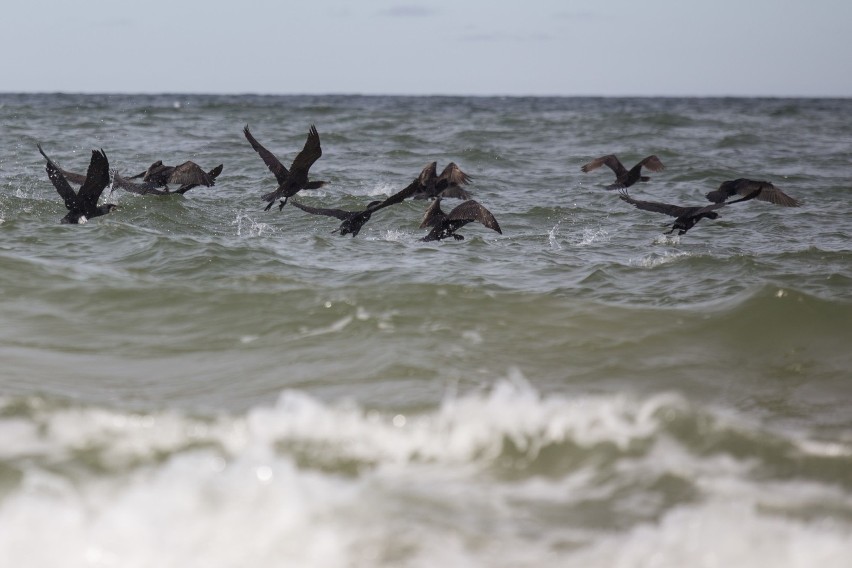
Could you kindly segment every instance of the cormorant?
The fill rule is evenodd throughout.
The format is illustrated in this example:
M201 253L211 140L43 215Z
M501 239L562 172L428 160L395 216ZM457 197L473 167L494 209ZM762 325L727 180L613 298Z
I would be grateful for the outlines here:
M200 185L208 187L215 185L215 180L222 171L223 165L221 164L208 172L203 171L200 166L191 161L187 161L177 166L165 166L162 161L158 159L144 172L125 179L129 180L136 179L141 177L146 187L165 187L169 184L180 184L179 188L173 192L167 190L166 193L177 193L182 194Z
M288 199L302 189L317 189L323 186L326 182L322 181L308 181L308 172L313 163L322 156L319 135L314 125L311 125L306 142L301 152L296 156L289 170L269 151L256 140L250 132L247 124L244 129L244 134L254 150L258 153L268 168L275 176L279 186L275 191L263 195L262 199L270 203L263 209L268 212L276 199L283 198L278 208L282 210Z
M198 165L190 161L175 167L163 166L161 161L156 161L146 172L127 178L122 177L116 172L113 177L113 186L121 188L129 192L144 195L148 194L159 195L183 194L199 185L204 185L208 187L215 185L215 180L224 168L222 164L205 173ZM171 191L167 188L168 183L181 184L177 190ZM140 177L144 178L141 183L128 181ZM163 186L165 190L156 189Z
M348 211L339 209L327 208L317 208L301 204L295 200L290 203L296 207L310 214L334 217L342 221L339 229L340 235L352 234L353 237L357 235L361 228L371 217L374 207L382 203L381 201L376 201L370 202L365 210L361 211Z
M437 197L426 211L420 228L432 227L431 231L421 240L426 241L442 240L451 236L457 240L464 240L463 236L454 232L470 222L478 221L488 228L502 234L499 224L492 214L483 206L475 200L468 200L451 210L449 214L444 213L440 206L441 197Z
M706 194L707 199L715 203L723 203L729 198L735 195L745 196L757 191L757 195L755 199L768 202L785 207L798 207L800 204L797 200L787 195L771 183L766 181L758 181L742 178L724 182L717 189Z
M719 218L716 210L727 205L753 199L757 196L757 191L751 193L740 199L729 202L716 203L711 205L685 207L658 202L636 200L630 197L626 189L620 189L620 198L639 209L666 214L676 218L671 230L664 232L670 234L678 229L678 235L683 235L703 218L714 219Z
M92 155L85 178L78 192L74 192L62 170L46 155L41 146L37 144L38 149L47 161L46 170L51 181L59 194L63 198L68 214L60 220L62 224L81 224L92 218L106 214L118 206L110 203L98 206L98 201L102 192L110 184L109 165L108 160L103 150L93 150Z
M418 179L423 188L413 195L413 199L433 199L437 197L443 197L456 198L464 200L470 199L470 195L460 186L469 184L472 178L461 170L454 162L450 162L444 169L440 175L437 174L437 162L431 162L422 171Z
M641 168L644 167L655 172L663 171L664 166L656 155L652 155L645 158L628 171L614 154L609 154L598 158L582 166L581 170L586 173L594 170L603 165L607 165L616 174L616 182L606 187L607 190L617 189L629 187L639 181L646 182L651 179L646 176L641 176Z

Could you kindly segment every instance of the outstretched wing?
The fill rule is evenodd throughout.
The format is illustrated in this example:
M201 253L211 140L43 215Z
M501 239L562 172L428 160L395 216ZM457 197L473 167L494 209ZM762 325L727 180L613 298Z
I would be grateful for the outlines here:
M291 167L291 172L297 172L301 175L307 176L308 171L315 161L321 157L322 153L319 135L314 125L311 125L306 142L302 150L295 158Z
M434 183L437 177L437 162L434 161L429 164L425 166L418 177L418 181L424 186L427 187L431 184Z
M68 182L77 185L81 185L85 182L86 178L85 174L81 174L69 171L62 169L61 172Z
M665 167L656 155L652 155L643 159L639 164L652 171L657 172L662 171Z
M338 209L326 208L317 208L305 205L291 199L289 202L296 207L310 214L334 217L341 220L345 220L351 217L354 213L352 212Z
M108 160L103 150L93 150L89 166L87 171L86 180L79 190L79 198L85 204L87 209L95 208L102 192L110 183L109 166Z
M206 172L202 170L200 166L190 160L175 167L168 178L168 182L173 184L188 185L203 185L208 187L214 185L214 182Z
M249 129L248 124L244 128L244 135L252 147L260 156L269 169L274 175L279 184L283 185L289 176L289 172L285 166L269 151L254 138Z
M164 191L156 188L155 184L146 182L140 183L134 183L116 173L114 173L112 182L114 187L118 187L132 193L143 195L149 194L160 195L168 195L169 191Z
M383 201L373 205L368 206L367 210L373 212L378 210L401 202L405 199L411 197L416 192L423 189L417 178L405 188L394 194Z
M443 211L440 206L441 199L439 198L434 200L425 212L420 227L422 229L428 227L436 226L447 218L446 214Z
M78 201L78 197L67 181L58 165L49 158L43 150L39 143L37 148L47 161L46 168L49 178L59 194L63 199L66 207L69 211L77 208Z
M491 212L475 200L468 200L457 206L447 215L447 219L451 221L457 220L464 221L478 221L488 228L502 234L502 232L496 219Z
M742 178L723 182L717 190L706 193L708 200L718 203L723 202L733 195L747 196L756 192L755 199L768 202L785 207L797 207L801 205L797 200L789 196L771 183L766 181L759 181Z
M471 198L470 194L459 186L451 186L439 192L438 196L444 198L454 198L463 200L467 200Z
M675 205L658 202L636 200L630 197L627 191L622 190L620 193L620 198L637 208L643 210L665 214L674 217L680 217L693 214L703 208L697 207L683 207ZM717 207L709 206L712 209Z
M454 162L450 162L438 177L438 181L437 183L438 189L441 189L442 182L445 181L448 186L455 186L465 184L469 184L472 179L472 177L463 172Z
M580 170L586 173L594 170L606 164L615 174L618 178L628 173L627 170L614 154L609 154L598 158L582 166Z

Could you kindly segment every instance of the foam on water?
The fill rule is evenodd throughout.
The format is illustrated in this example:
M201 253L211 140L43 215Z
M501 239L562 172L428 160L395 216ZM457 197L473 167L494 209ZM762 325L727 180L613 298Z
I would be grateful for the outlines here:
M697 413L681 396L663 393L642 399L619 395L543 396L515 372L486 390L447 398L437 410L422 412L382 412L347 403L328 404L297 391L284 391L275 405L253 408L244 414L194 417L175 411L132 413L96 408L55 406L39 399L7 400L0 408L0 436L7 440L0 452L0 556L10 566L246 566L278 564L308 566L518 566L606 565L611 566L843 566L852 551L852 522L841 512L852 510L852 499L842 489L815 481L762 478L760 457L743 458L729 453L698 453L678 441L673 425ZM758 435L759 427L729 412L700 416L713 432L735 428ZM671 502L667 482L693 496ZM812 442L787 437L797 450L807 453ZM849 447L833 451L849 459Z

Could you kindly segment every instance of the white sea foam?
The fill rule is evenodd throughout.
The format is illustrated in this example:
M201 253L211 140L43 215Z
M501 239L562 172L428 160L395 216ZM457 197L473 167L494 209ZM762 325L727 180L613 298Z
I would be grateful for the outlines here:
M820 508L852 511L852 496L841 488L813 481L766 479L752 475L757 459L694 452L669 434L669 424L696 411L682 396L664 393L642 398L616 394L574 397L541 395L516 371L490 388L458 396L450 394L436 410L419 413L371 410L346 402L330 404L298 391L284 391L273 406L258 406L242 414L195 418L174 410L149 413L32 404L23 415L12 416L0 407L0 467L0 558L9 566L436 566L843 566L852 553L852 526L841 516L810 518ZM698 497L670 505L647 482L671 476L691 484ZM627 527L601 526L594 508L639 519ZM713 413L719 429L755 428L746 418ZM541 459L551 473L523 474ZM792 440L801 453L813 444ZM830 455L846 455L847 449L833 446ZM574 463L553 469L558 458ZM14 482L5 471L20 472Z

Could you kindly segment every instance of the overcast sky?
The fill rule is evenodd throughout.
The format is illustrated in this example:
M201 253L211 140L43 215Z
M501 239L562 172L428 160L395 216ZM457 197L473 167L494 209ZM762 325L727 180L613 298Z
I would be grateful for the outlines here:
M388 0L186 0L145 0L131 3L111 0L30 0L4 3L0 43L0 92L178 93L552 95L641 95L852 96L852 0L595 0L413 0L405 3Z

